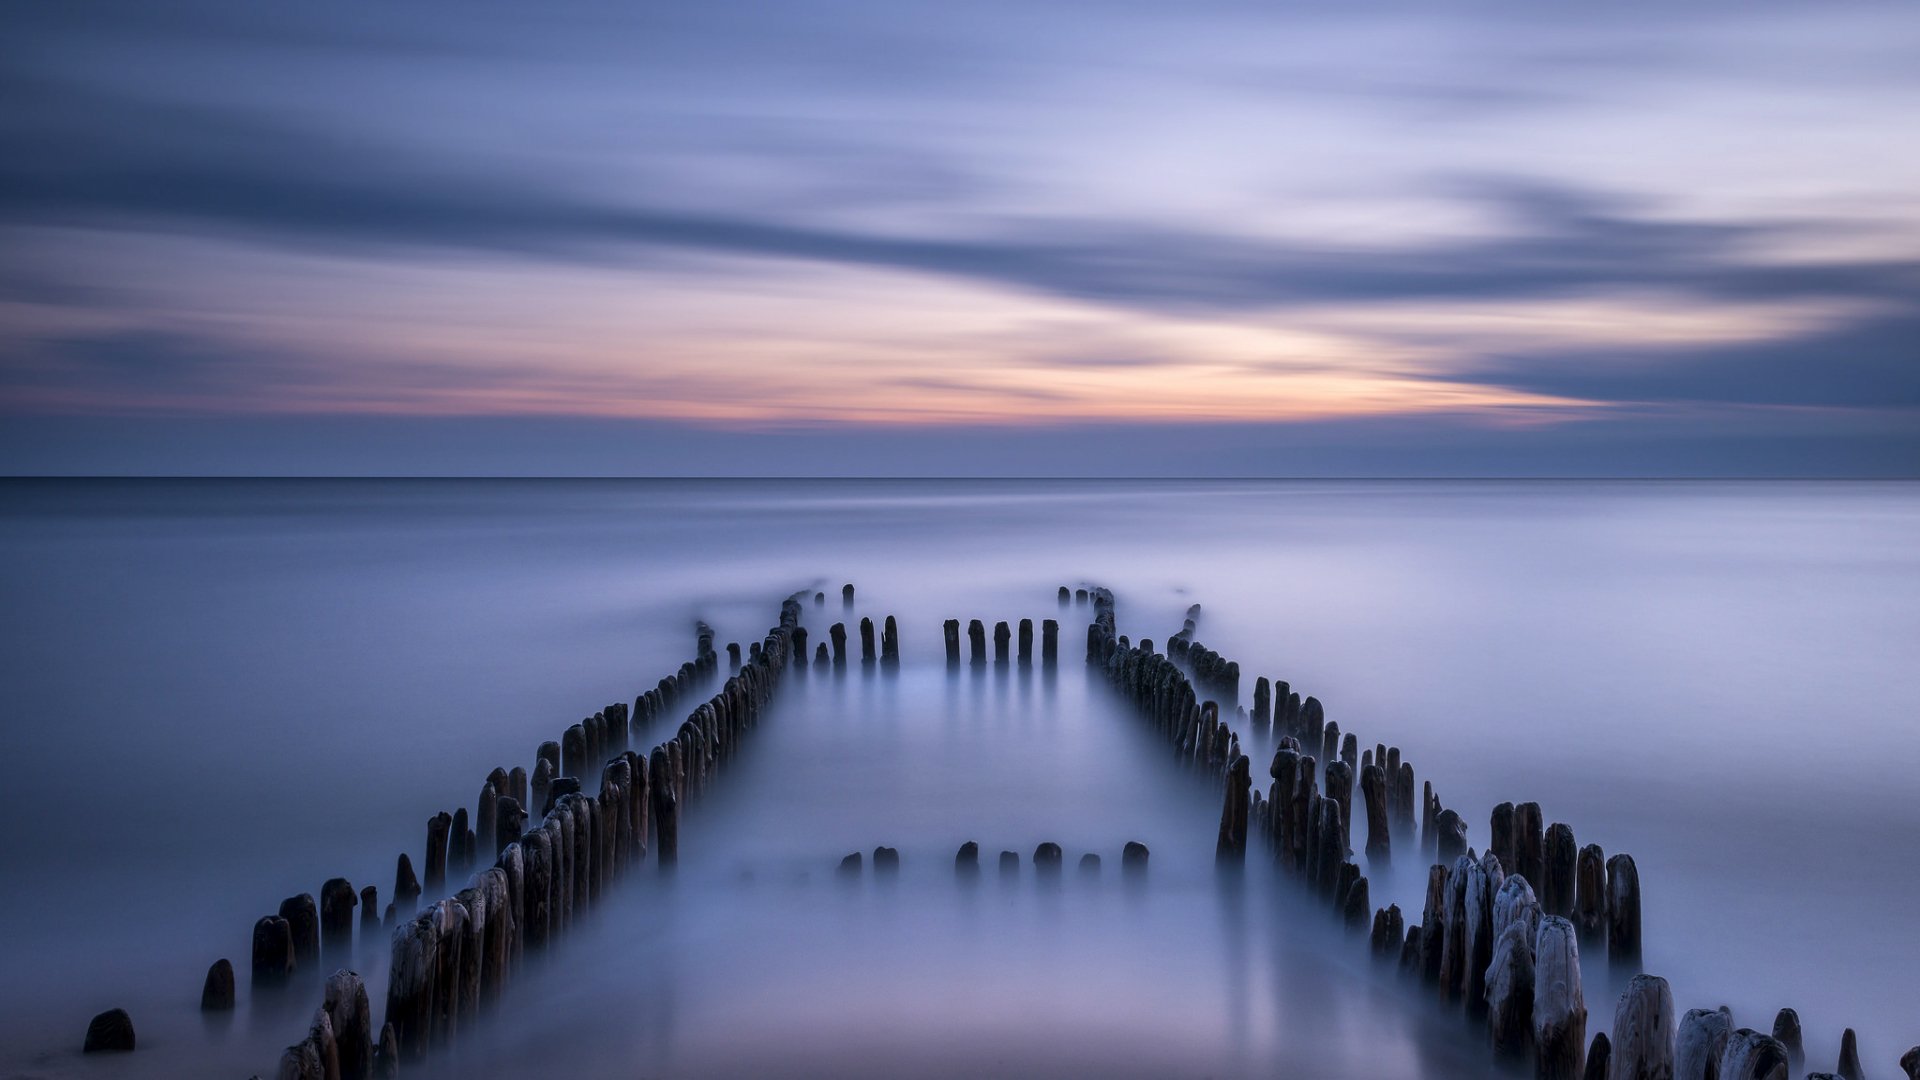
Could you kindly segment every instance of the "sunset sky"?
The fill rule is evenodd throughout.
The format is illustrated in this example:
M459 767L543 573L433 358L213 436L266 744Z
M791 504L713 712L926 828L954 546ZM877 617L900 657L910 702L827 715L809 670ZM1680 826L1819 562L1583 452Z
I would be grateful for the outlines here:
M250 473L1308 475L1920 475L1920 8L1913 4L955 3L226 3L0 2L0 472Z

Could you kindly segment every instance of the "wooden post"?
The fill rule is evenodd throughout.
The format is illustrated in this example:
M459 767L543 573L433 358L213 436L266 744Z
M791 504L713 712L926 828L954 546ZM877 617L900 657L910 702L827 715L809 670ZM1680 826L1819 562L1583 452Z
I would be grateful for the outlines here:
M508 795L497 799L494 808L495 821L492 829L495 839L494 855L497 859L504 848L524 832L528 821L528 815L515 797Z
M330 964L350 961L352 951L354 910L358 903L358 896L347 879L336 877L327 880L322 887L320 897L319 920L321 954Z
M230 1012L235 1006L235 977L232 965L227 958L219 958L210 966L203 984L201 1006L202 1012Z
M1496 1056L1509 1061L1522 1059L1532 1050L1536 985L1536 962L1526 920L1516 920L1507 925L1496 939L1484 979L1489 1038Z
M1150 854L1149 850L1145 845L1135 841L1128 841L1123 849L1122 864L1123 877L1136 880L1144 878L1147 870Z
M1587 1011L1584 1002L1576 932L1568 918L1550 914L1543 917L1535 937L1533 1010L1536 1075L1540 1080L1581 1080L1585 1047Z
M943 635L945 644L947 664L950 668L958 666L960 659L960 625L958 619L946 619L943 624Z
M292 935L287 920L278 916L266 916L258 920L253 928L252 943L251 986L255 990L279 987L289 980L297 968Z
M862 617L859 628L861 641L862 659L863 664L871 665L876 661L875 636L875 628L871 617Z
M980 877L979 847L976 841L967 841L959 847L955 860L955 872L958 879L964 882L972 882Z
M1561 823L1555 823L1547 828L1544 837L1542 879L1539 883L1542 905L1546 914L1569 917L1573 914L1576 889L1577 846L1571 827Z
M1221 820L1218 831L1216 849L1216 863L1237 867L1245 862L1249 809L1249 791L1251 780L1249 759L1243 754L1235 757L1229 766L1225 787L1225 796Z
M1591 943L1600 941L1606 930L1607 907L1605 858L1603 850L1597 845L1590 844L1580 849L1577 864L1573 922L1582 940Z
M897 665L899 661L898 623L892 614L885 617L882 635L881 659L883 663Z
M1042 661L1044 666L1053 667L1057 664L1059 623L1053 619L1045 619L1042 623Z
M1024 618L1019 621L1017 643L1017 659L1020 665L1027 666L1032 664L1033 622L1031 618Z
M1032 858L1036 879L1044 884L1057 884L1060 880L1063 864L1063 851L1058 843L1044 842L1037 846Z
M832 645L832 659L835 669L844 667L846 660L846 651L847 631L844 623L836 622L829 629L829 635Z
M1385 772L1379 764L1370 764L1363 769L1360 782L1367 815L1368 826L1365 850L1370 865L1385 866L1391 862L1391 841L1387 805L1388 790Z
M471 822L465 805L456 808L451 825L449 837L449 871L456 875L464 875L470 870L473 860L473 852L470 840L472 836Z
M986 663L985 629L982 621L978 619L969 620L968 633L970 652L970 662L977 667Z
M1665 979L1652 975L1640 974L1633 977L1618 1002L1612 1027L1612 1057L1608 1075L1610 1080L1655 1080L1674 1076L1674 1007L1670 989Z
M1770 1036L1745 1027L1731 1033L1726 1040L1723 1055L1713 1076L1718 1080L1788 1080L1788 1055L1786 1047ZM1861 1080L1856 1072L1851 1080Z
M662 869L669 869L677 863L677 847L678 803L671 777L667 753L663 748L655 747L650 762L649 786L652 798L652 811L657 842L657 862Z
M1593 1037L1589 1045L1586 1056L1586 1063L1582 1074L1583 1080L1609 1080L1611 1073L1611 1042L1605 1032L1598 1032Z
M1499 859L1503 868L1512 869L1517 868L1516 847L1516 808L1511 802L1502 802L1493 808L1490 818L1490 826L1487 850Z
M1487 1007L1486 982L1494 951L1493 916L1494 900L1504 883L1504 872L1496 856L1489 852L1470 865L1466 885L1465 929L1467 938L1465 998L1469 1015L1481 1016Z
M996 665L1005 666L1009 661L1009 647L1011 632L1008 623L1004 621L997 621L994 628L994 658Z
M1606 863L1607 895L1608 952L1610 961L1616 965L1631 966L1638 963L1641 953L1641 896L1636 867L1630 854L1621 853L1613 856Z
M1543 817L1538 802L1523 802L1516 807L1515 820L1515 863L1503 863L1509 873L1517 873L1536 885L1542 884L1544 876Z
M1849 1027L1843 1030L1840 1053L1836 1070L1843 1080L1864 1080L1864 1074L1859 1057L1855 1030Z
M339 1080L369 1080L373 1071L373 1032L371 1024L369 999L361 976L349 970L339 970L329 976L324 986L322 1010L328 1017L335 1042Z
M1804 1064L1804 1053L1801 1028L1797 1012L1791 1008L1781 1008L1773 1021L1772 1034L1786 1049L1789 1056L1790 1070L1795 1073L1800 1072Z
M1679 1024L1675 1043L1674 1080L1715 1080L1719 1065L1725 1053L1733 1027L1730 1011L1723 1007L1715 1010L1693 1009L1684 1014Z
M319 915L316 903L311 894L303 893L283 900L277 913L287 924L294 954L296 968L316 968L319 960Z
M425 888L429 894L437 896L445 888L449 842L452 819L448 813L441 811L428 820L427 827L427 836Z

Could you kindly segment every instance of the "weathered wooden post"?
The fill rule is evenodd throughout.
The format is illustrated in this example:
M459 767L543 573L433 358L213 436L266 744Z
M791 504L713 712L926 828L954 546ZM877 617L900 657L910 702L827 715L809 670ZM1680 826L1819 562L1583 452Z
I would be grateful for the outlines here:
M463 875L470 870L473 859L471 839L472 835L471 825L468 813L464 806L459 806L453 815L449 837L449 871L456 875Z
M586 775L586 763L588 759L588 749L584 726L576 723L565 730L561 740L561 776L581 777Z
M373 1071L373 1034L370 1015L370 1002L362 979L358 974L347 970L338 970L328 977L324 986L322 1010L328 1017L335 1044L339 1080L369 1080Z
M1229 765L1222 816L1218 832L1216 848L1216 863L1235 867L1245 863L1251 777L1249 759L1243 754L1235 757Z
M829 629L829 637L832 644L832 661L835 668L843 668L846 661L846 651L847 631L844 623L836 622Z
M1550 914L1543 917L1535 937L1533 1010L1536 1075L1540 1080L1581 1080L1585 1047L1587 1011L1584 1003L1576 932L1568 918Z
M1064 855L1059 844L1051 842L1044 842L1037 846L1032 858L1036 879L1043 884L1055 885L1059 883L1063 867Z
M1123 848L1122 863L1122 873L1125 878L1136 880L1143 879L1147 871L1150 855L1149 849L1145 845L1135 841L1128 841Z
M1591 943L1600 941L1606 930L1607 908L1605 856L1599 845L1589 844L1580 849L1577 864L1573 922L1583 941Z
M674 790L667 753L663 748L656 747L651 755L649 783L656 840L658 865L664 870L672 868L677 862L677 829L679 818L678 800Z
M949 668L957 667L960 661L960 625L958 619L948 619L943 622L943 633L946 651L946 657Z
M1611 962L1623 966L1631 966L1638 963L1641 953L1641 898L1637 870L1631 856L1623 853L1612 856L1606 863L1607 893L1608 953Z
M1727 1048L1728 1040L1733 1031L1731 1013L1724 1008L1714 1010L1690 1009L1680 1020L1675 1041L1673 1080L1716 1080L1718 1068Z
M788 641L789 659L796 658L804 664L808 654L807 648L808 632L804 626L796 626L791 629ZM732 674L738 674L741 665L735 663L732 667Z
M1899 1060L1899 1064L1910 1080L1920 1080L1920 1045L1916 1045L1908 1050Z
M1010 850L1003 850L998 857L998 872L1001 882L1008 882L1017 877L1019 865L1017 853Z
M297 969L317 967L319 956L319 916L317 906L312 894L303 893L282 900L277 915L287 923Z
M741 647L738 642L729 642L726 648L729 659L729 667L730 673L738 673L742 666L742 658Z
M1497 1057L1517 1061L1527 1055L1533 1045L1534 1005L1536 991L1536 962L1529 932L1531 926L1524 920L1515 920L1503 928L1494 944L1484 979L1484 997L1490 1042Z
M538 809L542 815L551 802L551 785L557 775L556 769L544 756L537 760L536 767L531 779L531 790L532 802L526 805L529 810Z
M1770 1036L1742 1027L1726 1037L1723 1055L1714 1071L1708 1074L1718 1080L1788 1080L1788 1055L1785 1047Z
M1020 665L1027 666L1032 664L1033 622L1031 618L1024 618L1019 621L1018 627L1017 650L1017 659Z
M1499 859L1503 868L1517 868L1516 847L1516 808L1512 802L1502 802L1494 807L1491 813L1487 850Z
M1670 989L1665 979L1653 975L1639 974L1633 977L1618 1002L1612 1027L1612 1051L1608 1080L1665 1080L1674 1076L1674 1007Z
M997 621L994 628L994 658L996 665L1005 666L1009 661L1009 646L1011 635L1009 624L1004 621Z
M1467 825L1453 809L1441 809L1435 820L1435 830L1437 838L1437 855L1444 862L1451 858L1458 858L1467 851Z
M1849 1027L1843 1030L1840 1052L1836 1070L1844 1080L1864 1080L1864 1074L1859 1057L1855 1030Z
M498 798L494 806L494 825L492 830L495 838L495 846L492 853L496 859L504 849L525 831L528 815L515 797L509 795Z
M1061 585L1058 590L1058 605L1064 608L1070 605L1072 598L1072 594L1067 586Z
M219 958L210 966L203 984L201 1007L202 1012L220 1012L231 1011L235 1006L235 974L229 959Z
M962 844L956 853L955 864L956 877L963 882L972 882L980 877L979 847L976 841L967 841Z
M875 628L871 617L862 617L859 628L860 633L863 664L870 665L876 661L875 636Z
M1516 872L1532 883L1542 883L1544 876L1543 817L1541 808L1537 802L1522 802L1515 807L1515 863L1502 863L1511 872Z
M1797 1012L1791 1008L1781 1008L1773 1021L1772 1034L1787 1050L1791 1072L1798 1073L1804 1065L1804 1052L1801 1028Z
M1484 1013L1486 1006L1486 978L1492 960L1494 944L1493 924L1494 898L1503 886L1505 875L1497 857L1488 851L1469 866L1465 896L1465 928L1467 937L1465 997L1469 1014L1477 1016Z
M445 888L449 841L452 819L448 813L441 811L428 820L427 827L425 890L436 896Z
M358 895L346 879L336 877L327 880L322 887L320 896L319 921L321 954L331 963L344 962L352 956L354 911L358 904Z
M896 619L892 614L885 617L882 636L881 660L885 663L897 665L900 659L899 654L898 627Z
M1365 851L1370 864L1384 866L1390 862L1391 854L1390 828L1387 807L1387 787L1386 774L1379 764L1370 764L1362 770L1360 781L1368 825Z
M1611 1042L1605 1032L1598 1032L1593 1036L1586 1054L1586 1063L1582 1075L1584 1080L1609 1080L1611 1073Z
M1053 619L1045 619L1042 623L1042 658L1043 666L1052 667L1057 664L1059 623Z
M1547 914L1569 917L1573 914L1576 889L1577 846L1571 827L1562 823L1553 823L1545 832L1544 841L1542 879L1539 883L1542 906Z
M970 652L970 662L977 667L986 663L985 631L983 622L978 619L969 620L968 633Z
M296 969L293 939L287 920L278 916L264 916L255 923L252 936L251 986L255 990L278 987L285 984L291 977Z

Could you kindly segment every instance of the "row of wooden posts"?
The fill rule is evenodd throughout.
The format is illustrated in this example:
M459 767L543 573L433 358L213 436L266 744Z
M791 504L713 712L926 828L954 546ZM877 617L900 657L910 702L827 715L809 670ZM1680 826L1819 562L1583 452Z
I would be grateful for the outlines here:
M1065 857L1064 851L1058 843L1042 842L1034 851L1031 861L1036 879L1044 884L1061 880ZM981 876L980 845L973 840L960 845L954 860L955 877L963 884L977 882ZM1122 849L1121 864L1123 877L1135 883L1144 879L1150 854L1145 844L1129 840ZM870 854L874 877L884 880L897 877L901 857L896 849L880 845ZM857 881L863 873L863 854L857 851L844 856L836 868L836 877L843 881ZM1001 850L997 862L999 878L1004 882L1010 882L1019 875L1020 857L1017 851ZM1103 867L1099 853L1089 851L1082 854L1077 863L1077 872L1082 879L1098 878Z
M1017 655L1014 650L1015 635L1013 627L1006 621L995 622L993 633L993 663L1004 667L1017 656L1018 665L1027 666L1033 663L1034 624L1032 619L1025 618L1018 621ZM987 663L987 632L984 624L979 618L968 621L966 630L971 664L977 668ZM1053 619L1044 619L1041 626L1041 660L1044 666L1053 667L1057 664L1059 623ZM948 619L943 624L946 662L950 670L961 663L961 625L958 619Z
M1356 766L1367 819L1366 857L1376 867L1390 861L1394 835L1411 838L1414 770L1394 746L1359 752L1357 736L1326 719L1320 702L1261 676L1254 685L1254 725L1272 723L1279 736L1267 798L1251 789L1251 765L1213 700L1199 700L1196 682L1232 701L1237 694L1239 666L1195 641L1200 605L1193 606L1165 656L1117 634L1113 594L1096 588L1087 657L1172 745L1185 763L1226 786L1215 852L1224 865L1243 863L1251 817L1275 862L1326 900L1351 932L1367 931L1375 957L1438 987L1442 1002L1462 1003L1502 1060L1531 1059L1536 1076L1550 1080L1783 1080L1805 1061L1797 1012L1781 1009L1769 1034L1733 1026L1729 1009L1691 1010L1676 1031L1670 991L1664 978L1636 973L1618 1002L1611 1040L1602 1032L1587 1043L1579 944L1606 942L1610 963L1637 969L1641 951L1640 885L1634 861L1623 852L1608 859L1596 844L1577 849L1570 825L1545 825L1538 803L1501 803L1491 814L1488 851L1477 856L1466 844L1465 820L1440 804L1429 781L1422 792L1420 837L1423 854L1442 859L1430 867L1422 923L1408 928L1397 904L1371 910L1366 878L1352 860L1352 796ZM1844 1031L1838 1074L1810 1074L1862 1080L1854 1031ZM1920 1046L1900 1058L1909 1080L1920 1080ZM1325 763L1323 794L1314 755Z
M736 665L719 691L693 708L674 733L643 755L628 746L719 670L711 627L697 626L697 657L638 697L631 711L623 704L612 705L537 748L534 773L494 768L481 788L473 830L465 808L429 820L426 896L443 892L447 867L463 873L482 854L492 862L463 888L414 912L423 893L406 852L398 857L394 900L386 910L391 949L386 1015L377 1050L364 1050L373 1029L340 1022L336 999L358 986L358 1016L369 1014L359 976L343 969L327 981L326 1001L304 1040L285 1051L278 1074L287 1080L350 1080L395 1074L398 1064L445 1044L500 998L527 951L541 949L565 935L606 887L652 858L660 869L676 862L681 809L709 786L763 710L804 638L798 597L783 602L779 623ZM311 897L295 897L255 926L255 986L282 984L307 961L308 925L319 924L322 950L331 961L351 955L352 888L341 878L325 885L317 916ZM370 914L376 899L371 885L361 895L363 941L381 926ZM230 1008L232 969L223 959L209 972L208 995L223 974ZM581 777L595 773L599 761L597 793L584 791ZM541 819L529 829L525 806L539 806Z

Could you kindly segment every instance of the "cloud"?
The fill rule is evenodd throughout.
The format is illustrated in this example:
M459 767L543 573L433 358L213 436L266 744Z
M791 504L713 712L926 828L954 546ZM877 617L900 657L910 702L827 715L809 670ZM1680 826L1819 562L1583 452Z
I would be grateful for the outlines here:
M1448 373L1448 380L1467 380L1539 394L1596 401L1646 403L1695 403L1920 410L1920 303L1905 312L1855 320L1814 333L1778 339L1686 348L1638 349L1625 355L1579 352L1561 355L1498 358ZM1910 419L1920 431L1920 411Z
M1249 311L1334 302L1521 299L1634 289L1738 300L1911 295L1920 291L1920 259L1785 264L1755 260L1750 249L1787 231L1773 224L1677 221L1635 213L1630 204L1549 182L1485 178L1447 181L1446 190L1493 211L1506 227L1496 234L1400 248L1343 249L1126 220L965 214L946 232L827 227L773 216L695 210L661 201L611 201L579 194L559 175L507 169L234 111L148 102L100 100L15 85L27 104L0 128L0 221L16 224L151 228L320 247L465 249L602 263L674 252L829 263L945 276L1109 305L1164 311Z

